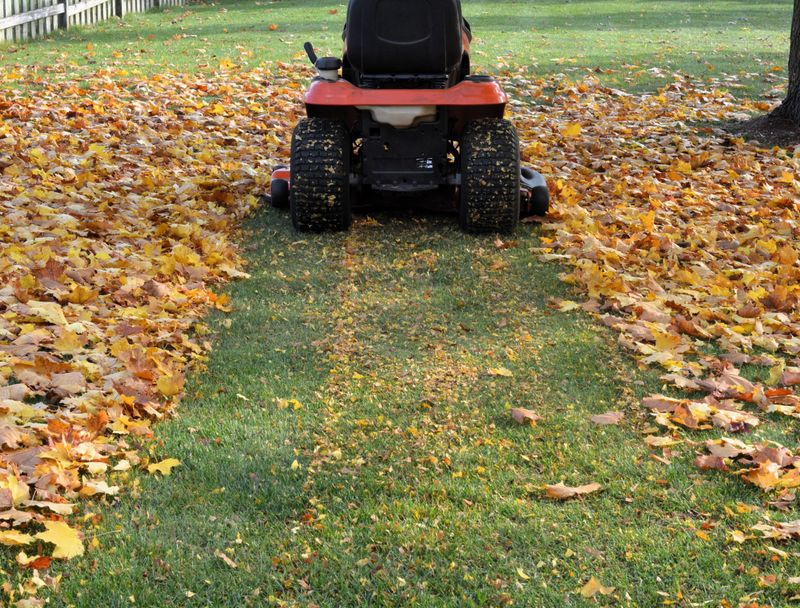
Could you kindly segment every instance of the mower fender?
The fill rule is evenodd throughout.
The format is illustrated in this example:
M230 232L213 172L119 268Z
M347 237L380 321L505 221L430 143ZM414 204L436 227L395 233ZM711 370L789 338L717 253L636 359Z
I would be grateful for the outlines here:
M533 215L542 216L546 215L549 210L549 201L550 195L546 180L543 175L527 167L522 167L520 176L521 204L520 208L522 217L527 217Z

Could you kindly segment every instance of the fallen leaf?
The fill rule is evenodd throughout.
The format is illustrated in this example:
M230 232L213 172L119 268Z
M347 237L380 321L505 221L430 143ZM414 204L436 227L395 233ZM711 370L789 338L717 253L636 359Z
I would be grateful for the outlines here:
M603 414L595 415L591 417L591 421L596 424L601 426L606 425L618 425L622 421L624 417L624 413L619 411L611 411Z
M532 410L521 408L513 408L510 410L510 414L515 423L523 425L528 424L534 426L543 418Z
M171 474L172 469L180 465L181 463L178 459L172 458L168 458L159 462L148 465L147 469L150 474L159 473L166 476Z
M28 534L13 530L0 530L0 545L13 546L23 546L29 544L34 541L34 537Z
M580 486L574 487L565 486L562 482L558 484L545 486L547 497L559 500L563 500L585 495L602 489L599 483L592 483Z
M580 123L570 123L562 129L562 135L567 138L573 138L577 137L581 134L582 130Z
M581 588L580 592L581 596L588 599L594 597L599 594L602 595L610 595L615 591L615 587L606 587L596 578L593 575L588 582Z
M51 558L48 556L35 555L31 556L26 555L22 550L16 557L16 561L20 566L31 569L41 570L49 568L51 563Z
M84 546L77 530L70 527L65 523L60 521L47 521L44 523L46 530L35 535L36 538L45 542L51 543L55 546L52 557L60 559L68 559L84 554Z
M238 565L222 551L217 549L214 553L217 557L223 561L229 567L234 569L238 568Z

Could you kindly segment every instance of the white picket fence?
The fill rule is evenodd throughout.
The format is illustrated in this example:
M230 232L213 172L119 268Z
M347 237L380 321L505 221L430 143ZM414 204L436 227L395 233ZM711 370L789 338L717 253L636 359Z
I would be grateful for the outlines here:
M121 17L130 12L142 12L157 8L183 5L186 0L0 0L0 41L19 41L44 36L58 29L64 29L69 27L90 25L114 17Z

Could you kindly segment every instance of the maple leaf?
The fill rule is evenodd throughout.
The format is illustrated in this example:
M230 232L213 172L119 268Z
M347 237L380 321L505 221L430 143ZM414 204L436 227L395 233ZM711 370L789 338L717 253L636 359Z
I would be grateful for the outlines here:
M763 489L770 489L777 486L780 481L780 465L773 462L764 462L757 467L747 471L741 475L743 479Z
M148 465L147 469L150 474L159 473L166 476L171 474L172 469L180 465L181 464L179 460L174 458L168 458L159 462Z
M44 521L46 531L35 534L35 538L54 545L54 550L52 556L59 559L69 559L84 554L84 547L78 531L61 521Z
M624 413L617 411L612 411L601 414L592 416L591 421L596 424L601 426L608 425L617 425L624 419Z
M18 448L21 441L25 439L27 435L21 431L17 426L12 426L4 425L0 427L0 448L5 447L12 449Z
M513 408L510 410L510 414L515 423L523 425L528 424L534 426L543 418L532 410L521 408Z
M27 307L30 314L52 324L63 326L67 324L61 305L53 302L33 301L27 301Z
M787 367L783 372L780 378L780 383L785 386L792 386L800 384L800 367Z
M648 435L645 439L645 443L651 447L656 448L661 448L670 447L680 443L680 441L668 436L660 436Z
M183 376L178 374L173 375L162 375L157 382L157 388L164 396L173 397L181 393L185 384L185 380Z
M34 537L28 534L26 534L13 530L0 530L0 544L8 546L23 546L29 544L34 541Z
M605 587L596 577L592 576L588 582L581 588L580 593L582 597L589 599L599 594L602 595L610 595L615 591L615 587Z
M702 470L728 470L729 467L726 465L722 457L713 455L701 455L696 457L694 461L695 466L696 466Z
M565 486L562 482L558 484L545 486L546 495L550 498L561 500L573 498L595 492L601 489L600 483L592 483L580 486L574 487Z
M52 559L48 556L43 556L37 555L29 556L23 551L16 555L16 561L20 566L31 569L41 570L49 568Z
M74 505L70 503L58 503L47 501L40 501L28 500L23 502L25 506L30 507L46 509L60 515L69 515L73 513Z
M582 128L580 123L570 123L562 129L562 135L567 138L575 138L579 136L582 132Z

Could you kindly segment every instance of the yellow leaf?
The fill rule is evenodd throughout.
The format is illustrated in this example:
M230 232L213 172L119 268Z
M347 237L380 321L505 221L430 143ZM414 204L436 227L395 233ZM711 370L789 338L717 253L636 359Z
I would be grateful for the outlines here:
M553 302L553 306L558 310L563 312L567 312L579 309L581 308L581 304L577 302L569 300L558 300Z
M84 547L77 530L70 527L65 522L55 521L45 521L46 531L35 535L36 539L51 543L56 546L53 552L53 557L57 558L68 559L84 554Z
M6 477L0 477L0 489L8 490L10 494L12 505L15 506L29 499L30 495L30 489L26 482L21 481L14 475L9 473L4 476Z
M578 123L569 123L562 131L562 135L568 138L572 138L576 137L580 135L582 131L582 126Z
M655 349L660 352L673 352L681 345L682 341L681 336L677 334L670 333L653 330L652 333L655 340Z
M0 531L0 545L13 546L21 546L29 544L35 540L33 536L19 532L15 530L9 530L5 531Z
M513 377L513 372L504 367L500 367L496 368L490 368L487 373L491 376L509 377Z
M52 302L29 301L27 305L32 315L40 318L49 323L62 326L68 324L64 316L62 308L58 303Z
M160 473L165 476L170 474L173 469L181 464L179 460L174 458L168 458L159 462L148 465L147 469L150 474Z
M63 331L59 337L54 341L53 346L54 350L60 353L67 354L75 354L81 351L82 345L78 334L70 331Z
M606 587L596 578L593 575L588 582L583 586L580 592L581 596L585 598L591 598L598 594L605 595L609 595L615 591L615 587Z
M69 294L66 295L64 299L69 302L75 304L83 304L92 300L98 296L99 292L91 289L82 285L76 285Z
M181 374L175 374L171 375L162 375L157 382L157 387L161 394L167 397L173 397L181 393L185 383L185 377Z

